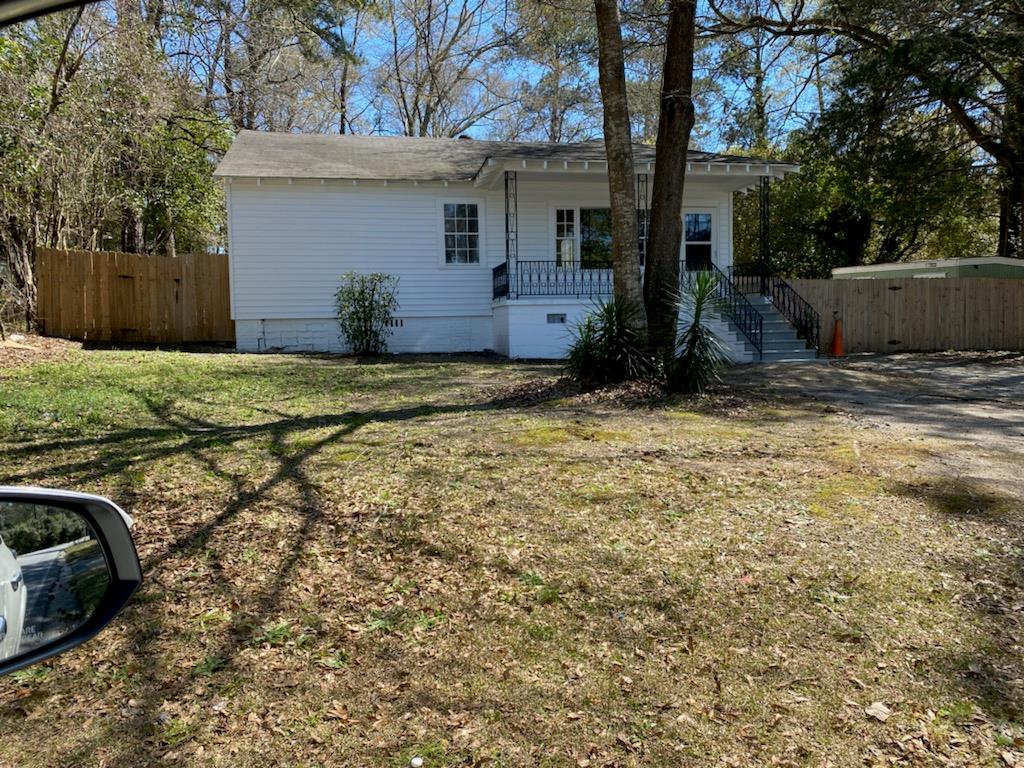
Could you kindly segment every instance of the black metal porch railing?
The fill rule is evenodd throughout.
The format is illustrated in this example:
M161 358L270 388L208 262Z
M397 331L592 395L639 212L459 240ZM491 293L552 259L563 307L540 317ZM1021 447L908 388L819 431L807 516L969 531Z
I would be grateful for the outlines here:
M735 265L730 269L731 284L739 291L745 294L760 294L766 296L793 327L799 338L803 339L808 347L820 353L821 322L819 313L783 278L770 272L758 263L753 264Z
M517 297L544 296L570 296L582 298L609 295L613 294L613 275L610 263L592 262L583 266L576 264L559 265L556 261L520 260L509 278L510 289L514 291Z
M731 281L738 290L745 295L768 295L767 282L768 273L758 264L745 264L733 265L728 268L728 273Z
M508 262L503 262L492 269L492 275L493 298L496 299L509 296Z

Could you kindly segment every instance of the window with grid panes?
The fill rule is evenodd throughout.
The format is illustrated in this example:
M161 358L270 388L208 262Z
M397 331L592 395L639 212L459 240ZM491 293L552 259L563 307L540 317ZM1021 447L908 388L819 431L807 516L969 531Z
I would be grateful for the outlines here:
M478 205L474 203L444 203L444 233L445 263L450 264L476 264L480 262L479 231L479 220Z

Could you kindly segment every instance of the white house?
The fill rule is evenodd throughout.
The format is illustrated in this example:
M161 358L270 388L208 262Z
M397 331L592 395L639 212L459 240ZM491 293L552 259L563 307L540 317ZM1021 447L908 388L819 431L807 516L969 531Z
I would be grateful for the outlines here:
M345 351L334 314L333 296L345 271L386 272L399 277L398 307L389 349L396 352L455 352L492 350L514 358L557 358L564 355L571 326L612 288L606 164L602 142L574 144L511 143L458 139L282 134L242 131L215 172L226 183L232 315L240 351ZM797 169L785 163L692 152L687 172L684 211L686 240L679 258L688 269L717 267L724 275L732 265L732 194ZM720 321L720 333L741 361L764 351L764 341L743 317L747 304ZM653 148L638 145L635 152L638 206L646 212L654 164ZM748 301L736 291L733 306ZM641 251L646 246L641 215Z

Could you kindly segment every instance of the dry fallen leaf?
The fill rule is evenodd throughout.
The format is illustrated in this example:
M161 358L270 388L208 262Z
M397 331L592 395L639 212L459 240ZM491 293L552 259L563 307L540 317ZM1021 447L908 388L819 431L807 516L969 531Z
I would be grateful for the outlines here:
M865 709L865 714L881 722L885 722L892 714L892 710L883 703L881 702L874 702Z

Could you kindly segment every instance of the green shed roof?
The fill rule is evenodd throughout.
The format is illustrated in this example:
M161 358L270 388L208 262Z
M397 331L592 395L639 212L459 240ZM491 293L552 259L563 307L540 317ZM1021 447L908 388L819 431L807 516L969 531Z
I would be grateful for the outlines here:
M947 277L952 278L975 277L1004 278L1024 278L1024 260L1001 257L973 257L955 259L902 262L832 269L832 279L890 279L919 277L924 278L936 278Z

